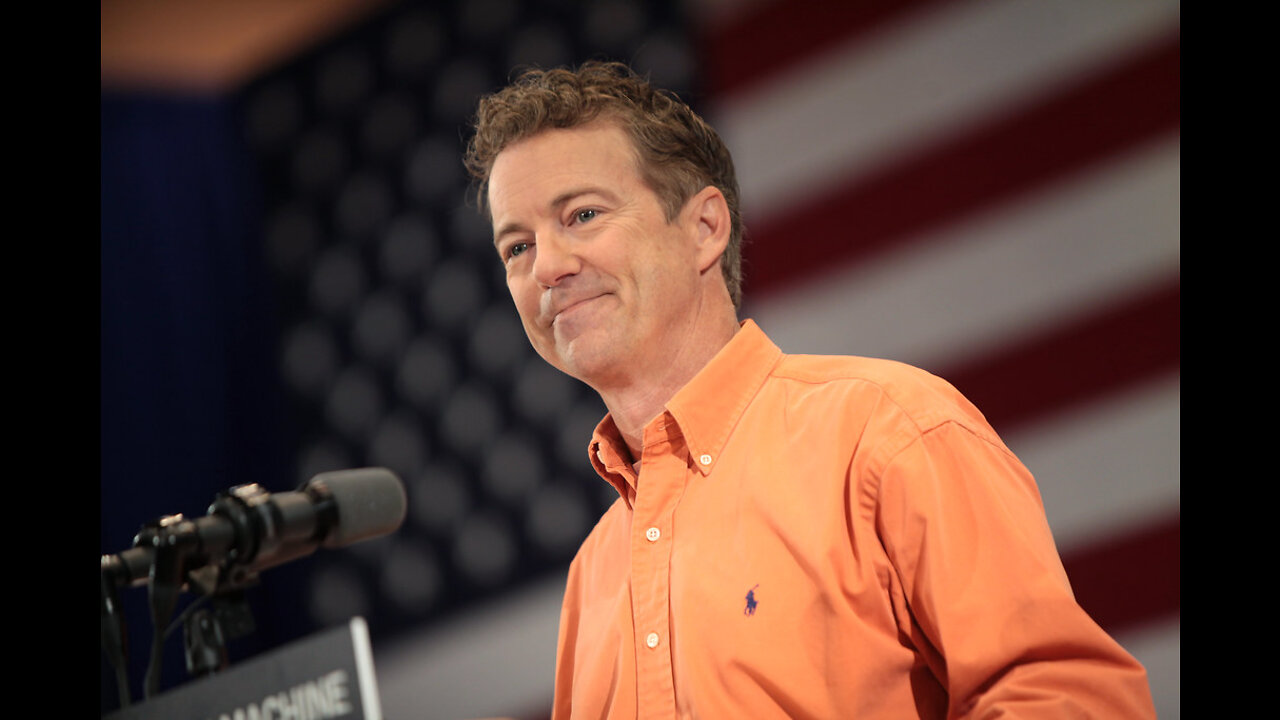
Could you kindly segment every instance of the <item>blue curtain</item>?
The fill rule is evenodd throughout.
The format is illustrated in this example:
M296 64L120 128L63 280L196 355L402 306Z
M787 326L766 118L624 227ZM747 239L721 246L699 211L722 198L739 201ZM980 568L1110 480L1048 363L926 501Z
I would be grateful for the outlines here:
M294 489L274 357L273 292L264 259L259 196L253 159L243 140L234 99L103 93L101 105L101 190L100 445L101 552L114 553L128 548L141 525L169 513L203 516L217 493L234 485L256 482L273 492ZM238 651L251 654L304 631L289 624L302 589L285 587L282 580L256 596L259 630ZM139 699L152 630L143 588L124 593L132 660L130 670L135 702ZM187 681L179 631L166 646L162 688ZM114 707L118 694L103 665L103 710Z

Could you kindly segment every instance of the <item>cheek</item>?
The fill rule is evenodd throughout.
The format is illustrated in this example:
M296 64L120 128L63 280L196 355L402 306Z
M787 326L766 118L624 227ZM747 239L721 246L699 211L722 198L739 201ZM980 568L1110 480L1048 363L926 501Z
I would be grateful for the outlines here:
M527 324L532 322L536 315L538 304L537 296L527 288L527 284L509 279L507 284L509 292L515 307L522 320Z
M682 301L689 293L697 278L697 273L689 259L678 254L678 249L672 244L664 248L660 247L646 257L637 267L637 281L643 288L651 301L663 304L676 301Z

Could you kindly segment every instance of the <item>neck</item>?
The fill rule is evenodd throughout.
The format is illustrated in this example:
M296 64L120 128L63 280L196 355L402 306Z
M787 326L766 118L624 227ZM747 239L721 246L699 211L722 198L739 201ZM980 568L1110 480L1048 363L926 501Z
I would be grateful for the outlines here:
M651 376L630 378L625 382L597 389L614 422L632 454L632 459L638 462L641 458L644 427L664 411L666 405L733 337L740 328L735 313L731 312L713 322L697 324L684 335L683 341L670 351L668 361L660 365L660 370Z

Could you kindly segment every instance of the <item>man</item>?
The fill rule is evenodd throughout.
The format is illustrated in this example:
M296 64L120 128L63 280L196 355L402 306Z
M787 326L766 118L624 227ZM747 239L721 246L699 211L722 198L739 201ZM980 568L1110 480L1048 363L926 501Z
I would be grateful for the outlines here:
M569 572L561 619L553 711L556 718L704 717L731 718L1154 717L1144 669L1093 622L1075 602L1051 536L1033 479L973 406L947 383L916 368L878 359L784 355L751 320L739 321L741 225L732 159L715 132L674 96L656 90L621 65L590 63L577 70L533 71L481 102L466 160L490 214L512 297L533 347L552 365L596 389L609 411L590 440L589 461L620 496L585 540Z

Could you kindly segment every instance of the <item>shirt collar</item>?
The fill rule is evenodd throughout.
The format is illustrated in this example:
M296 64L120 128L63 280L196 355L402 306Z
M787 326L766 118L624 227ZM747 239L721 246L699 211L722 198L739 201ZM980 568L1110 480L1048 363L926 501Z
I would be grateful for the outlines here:
M692 454L693 464L704 476L713 469L734 427L782 355L780 348L769 339L753 320L747 319L740 324L740 331L666 404L666 411L675 420ZM629 503L632 492L624 470L629 464L629 455L611 416L607 414L596 428L589 451L591 462L601 477L610 482Z

